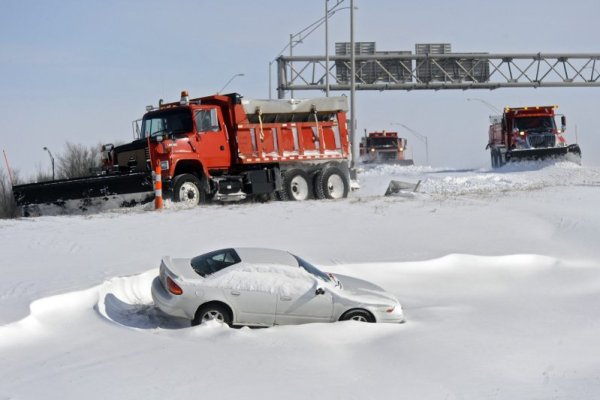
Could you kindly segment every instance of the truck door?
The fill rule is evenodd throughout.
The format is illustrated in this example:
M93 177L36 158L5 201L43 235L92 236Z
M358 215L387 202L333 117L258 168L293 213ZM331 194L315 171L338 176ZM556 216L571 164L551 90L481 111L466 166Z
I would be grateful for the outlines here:
M231 156L226 129L224 124L220 109L217 107L206 106L195 110L194 117L197 131L198 151L199 156L203 164L207 169L225 167L230 167Z

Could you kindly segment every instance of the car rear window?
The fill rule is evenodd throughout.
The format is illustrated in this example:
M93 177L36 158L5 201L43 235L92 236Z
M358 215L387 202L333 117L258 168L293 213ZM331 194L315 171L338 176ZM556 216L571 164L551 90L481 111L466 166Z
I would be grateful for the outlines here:
M234 249L223 249L204 254L193 258L190 263L195 272L201 276L204 277L208 276L220 270L240 262L240 258Z

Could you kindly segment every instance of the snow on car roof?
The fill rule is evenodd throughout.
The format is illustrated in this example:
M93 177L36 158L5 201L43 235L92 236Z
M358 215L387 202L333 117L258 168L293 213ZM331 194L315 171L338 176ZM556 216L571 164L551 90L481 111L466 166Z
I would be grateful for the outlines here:
M234 248L243 263L256 264L266 263L271 264L287 265L295 267L299 267L298 261L289 252L281 250L262 248L246 248L243 247L239 248Z

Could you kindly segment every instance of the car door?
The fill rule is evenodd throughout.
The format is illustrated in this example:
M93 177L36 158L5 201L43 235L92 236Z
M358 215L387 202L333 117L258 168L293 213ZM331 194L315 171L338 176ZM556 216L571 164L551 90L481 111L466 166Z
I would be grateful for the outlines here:
M309 323L312 322L331 322L333 311L333 295L326 289L321 291L317 294L317 289L322 287L315 280L313 285L308 290L283 292L278 293L277 298L277 303L275 320L275 324L280 325Z
M230 274L229 280L235 284L222 288L224 295L233 308L236 314L235 322L240 324L270 326L274 326L277 300L277 295L261 284L262 277L260 272L255 272L248 274L243 271L233 269Z

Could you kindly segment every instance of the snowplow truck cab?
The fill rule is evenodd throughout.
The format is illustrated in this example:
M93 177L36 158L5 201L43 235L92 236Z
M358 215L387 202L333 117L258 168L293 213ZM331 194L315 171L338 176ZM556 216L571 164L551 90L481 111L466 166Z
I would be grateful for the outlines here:
M568 145L564 136L566 128L566 118L563 114L560 119L560 125L557 124L555 111L558 106L536 106L530 107L505 108L502 116L490 116L489 141L487 146L490 150L492 167L497 168L508 162L523 160L536 160L557 157L570 159L580 164L581 151L577 144Z

